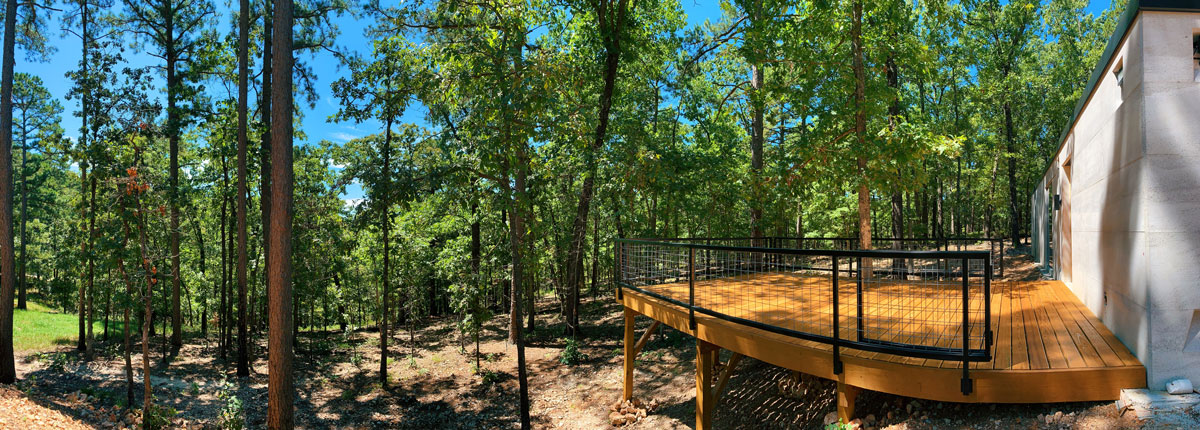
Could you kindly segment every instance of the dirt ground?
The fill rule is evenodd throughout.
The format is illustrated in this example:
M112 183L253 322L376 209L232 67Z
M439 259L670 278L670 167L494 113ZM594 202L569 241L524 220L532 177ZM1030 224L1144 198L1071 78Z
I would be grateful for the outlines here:
M378 331L301 333L296 350L296 419L298 429L442 429L517 428L518 402L514 347L506 341L503 315L488 323L480 343L481 369L474 371L474 345L458 337L453 318L426 320L413 334L402 330L391 339L388 389L379 384ZM574 366L559 363L565 344L550 301L541 302L536 329L528 335L527 359L530 378L531 413L535 428L590 429L610 428L608 411L621 392L621 311L610 295L584 302L584 335L578 349L585 356ZM18 385L0 388L0 428L126 428L138 415L126 417L121 408L125 395L123 361L115 344L100 348L93 360L86 361L70 348L18 358ZM1175 416L1168 421L1138 421L1129 414L1121 416L1111 402L1025 405L976 405L925 401L865 391L858 399L857 413L867 428L904 429L962 428L979 429L1119 429L1200 427L1200 419L1190 415ZM152 376L156 401L179 412L170 420L173 428L220 428L224 411L238 417L236 403L242 403L247 428L263 428L266 410L266 362L260 342L251 378L234 378L231 361L220 360L214 340L192 339L166 365L155 352ZM835 411L833 382L802 376L795 379L790 372L747 357L734 374L716 411L717 428L742 429L823 428L826 416ZM662 327L639 356L635 376L637 397L653 405L644 418L626 427L632 429L680 429L694 426L694 339L672 329ZM29 408L57 417L43 426L28 427L16 420ZM638 318L639 332L649 326L649 319ZM140 355L133 355L135 366L140 368ZM135 382L141 383L140 372L134 371ZM139 405L142 387L136 386Z

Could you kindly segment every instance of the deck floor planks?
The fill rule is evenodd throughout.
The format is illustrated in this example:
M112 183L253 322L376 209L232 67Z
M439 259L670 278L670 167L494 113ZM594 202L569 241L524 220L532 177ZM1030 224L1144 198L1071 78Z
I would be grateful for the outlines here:
M992 363L972 363L972 375L981 391L966 401L1023 402L1109 400L1121 388L1145 385L1145 369L1108 329L1059 281L993 283L992 321L995 338ZM830 278L787 273L771 274L697 282L698 302L702 283L706 292L704 304L720 312L810 331L829 330L830 300L810 297L822 292L828 297ZM961 361L924 360L845 348L841 349L849 380L869 389L917 397L955 401ZM961 308L955 310L936 288L927 289L927 297L897 294L906 290L880 290L868 295L869 288L864 291L866 308L864 314L879 318L874 324L867 322L864 327L878 331L872 338L899 341L930 330L939 331L938 341L953 342L939 332L961 320ZM810 355L831 352L831 345L764 331L697 313L700 331L691 334L741 350L753 357L763 354L784 366L826 378L838 378L829 373L829 356ZM625 297L626 306L637 306L640 311L687 333L687 310L634 292ZM856 303L853 280L839 280L843 290L840 299L842 337L854 338ZM642 287L687 302L687 282ZM1070 367L1052 367L1048 348L1058 347L1057 356ZM760 343L781 352L757 349ZM1076 361L1068 357L1072 350L1080 355ZM945 311L927 310L935 304ZM1043 364L1033 363L1039 355ZM743 331L746 337L731 335ZM954 337L961 343L961 331ZM1060 390L1067 385L1077 389ZM808 358L796 360L794 354ZM912 324L899 323L907 318Z
M1056 282L996 282L992 284L993 361L971 364L973 370L1003 370L1078 369L1142 365L1064 285ZM696 304L733 316L802 331L831 336L829 288L829 278L788 273L771 273L701 281L696 282ZM961 343L961 305L955 306L939 293L949 285L927 285L927 297L904 295L887 281L864 286L864 332L872 339L918 344L925 340L929 346L958 347ZM839 279L840 336L844 339L856 339L857 296L854 291L857 279ZM842 355L901 364L941 368L961 368L961 361L917 358L843 348ZM685 281L644 287L651 291L686 302L688 285ZM829 347L821 342L803 341L809 347ZM972 326L972 335L983 334L982 324Z
M1052 305L1047 308L1052 310L1051 316L1061 321L1064 327L1063 334L1073 342L1084 363L1083 367L1104 367L1105 365L1098 352L1079 325L1078 317L1058 295L1050 288L1040 289L1046 301Z
M1120 360L1127 366L1141 366L1141 363L1122 342L1088 309L1078 299L1070 300L1070 304L1074 307L1079 315L1083 317L1104 341L1104 344L1117 355ZM1054 289L1061 295L1065 297L1074 297L1074 293L1069 290L1066 286L1060 283L1054 283L1048 286Z
M1039 308L1041 312L1045 314L1050 324L1049 326L1060 348L1069 368L1088 367L1079 348L1057 312L1058 305L1045 288L1039 288L1036 291L1040 304Z
M1066 294L1072 294L1068 297L1062 296L1063 292L1056 288L1050 288L1063 305L1061 309L1067 314L1070 314L1090 345L1094 348L1104 366L1111 367L1122 366L1126 364L1121 358L1108 344L1103 336L1096 330L1088 319L1091 313L1081 306L1077 306L1072 293L1066 290Z
M994 334L993 353L993 360L990 368L997 369L1004 369L1009 367L1011 363L1012 344L1010 331L1011 321L1011 302L997 283L992 284L993 293L994 323L993 330Z

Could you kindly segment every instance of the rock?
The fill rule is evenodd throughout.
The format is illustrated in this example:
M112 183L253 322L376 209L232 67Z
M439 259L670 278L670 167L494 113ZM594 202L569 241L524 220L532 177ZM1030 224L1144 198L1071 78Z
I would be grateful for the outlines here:
M840 420L839 419L836 411L829 413L825 415L823 422L826 426L836 423Z
M1194 390L1193 386L1190 380L1185 378L1181 378L1170 381L1166 385L1166 391L1170 394L1176 395L1192 393Z
M618 412L612 412L609 416L609 421L612 426L617 427L623 426L626 422L624 416Z

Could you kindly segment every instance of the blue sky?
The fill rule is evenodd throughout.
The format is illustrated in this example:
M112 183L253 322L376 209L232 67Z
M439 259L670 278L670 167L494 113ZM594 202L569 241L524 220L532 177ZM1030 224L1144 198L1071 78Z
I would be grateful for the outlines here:
M320 52L314 55L301 54L297 59L311 66L317 77L316 88L319 99L313 107L297 99L297 109L304 113L300 127L308 136L308 142L327 140L341 142L378 132L381 127L379 123L369 122L361 124L328 122L328 118L338 110L337 101L333 98L330 84L348 73L329 52ZM63 127L67 135L73 137L78 135L80 120L72 114L78 109L77 101L64 99L72 84L64 73L77 67L80 56L78 39L65 37L60 29L61 24L55 16L52 28L51 42L59 49L46 63L27 62L22 53L17 52L15 70L40 76L51 94L61 100L64 106ZM362 33L370 21L346 14L335 21L341 32L336 43L339 48L366 53L371 44ZM690 26L698 25L708 20L717 21L721 14L718 0L681 0ZM222 32L231 32L235 26L230 17L231 4L226 0L217 3L218 27ZM158 60L129 48L124 55L132 66L145 66L158 64ZM1091 0L1087 10L1097 16L1108 7L1110 0ZM405 121L423 123L422 112L411 108L405 115ZM355 187L347 191L346 198L356 198L362 195L362 190ZM223 85L209 84L210 91L224 92ZM162 78L157 77L158 87L162 87Z

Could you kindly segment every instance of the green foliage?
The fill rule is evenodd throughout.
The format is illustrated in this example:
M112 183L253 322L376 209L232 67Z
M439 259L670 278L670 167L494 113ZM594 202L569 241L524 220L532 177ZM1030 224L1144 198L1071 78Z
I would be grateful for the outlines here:
M245 413L244 406L241 400L237 395L236 388L233 384L223 379L218 386L218 399L223 402L218 419L219 427L223 430L241 430L245 428Z
M838 422L829 424L824 427L824 430L854 430L858 428L858 427L845 422L839 418Z
M171 424L171 419L178 415L178 411L172 407L159 404L156 402L150 405L148 414L142 417L144 423L151 429L163 429L168 428Z
M567 338L564 342L564 346L559 355L559 362L562 364L573 366L587 360L588 356L579 350L579 341L574 338Z

